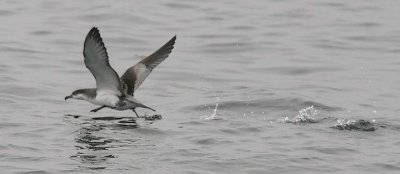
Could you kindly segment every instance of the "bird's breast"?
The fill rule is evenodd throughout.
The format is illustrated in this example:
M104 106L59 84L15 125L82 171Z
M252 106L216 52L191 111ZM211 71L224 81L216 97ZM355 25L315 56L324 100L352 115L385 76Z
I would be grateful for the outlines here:
M93 102L95 104L103 106L104 105L111 107L116 107L117 104L120 100L118 96L111 94L100 94L100 95L98 94Z

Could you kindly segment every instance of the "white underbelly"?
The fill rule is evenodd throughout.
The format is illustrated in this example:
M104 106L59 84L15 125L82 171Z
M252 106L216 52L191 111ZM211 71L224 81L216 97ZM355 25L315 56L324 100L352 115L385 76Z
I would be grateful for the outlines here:
M106 94L102 95L97 95L95 99L91 102L94 104L103 106L105 105L111 107L115 107L116 105L119 101L119 97L115 95L109 94Z

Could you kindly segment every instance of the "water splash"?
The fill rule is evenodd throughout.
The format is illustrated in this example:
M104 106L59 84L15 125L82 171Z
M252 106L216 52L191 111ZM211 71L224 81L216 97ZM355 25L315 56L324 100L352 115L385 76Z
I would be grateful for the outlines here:
M289 117L286 117L283 119L282 120L283 123L292 123L296 124L303 123L315 123L317 122L315 118L318 114L316 109L314 109L314 106L312 106L299 110L299 114L292 119L289 119Z
M206 120L214 120L218 118L216 118L219 104L220 100L220 98L219 97L215 97L217 98L217 101L212 115L208 116L203 116L202 118Z
M144 117L145 120L148 121L161 120L162 118L163 117L159 114L149 115L145 114Z
M378 128L377 127L375 120L370 121L364 120L347 120L343 118L338 118L337 121L338 125L337 123L336 125L331 127L339 130L349 130L366 131L374 131Z

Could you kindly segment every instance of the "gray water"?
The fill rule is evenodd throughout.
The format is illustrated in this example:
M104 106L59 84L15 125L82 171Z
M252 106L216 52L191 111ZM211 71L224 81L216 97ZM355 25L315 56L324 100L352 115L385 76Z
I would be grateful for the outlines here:
M374 1L358 0L348 1L320 0L196 1L192 0L128 1L20 1L8 0L0 2L0 173L203 173L400 173L400 77L400 45L399 2L395 0ZM111 64L120 75L129 67L154 51L176 34L177 42L171 55L156 68L135 94L136 98L156 110L164 118L152 121L134 118L134 112L105 109L96 113L88 112L98 106L82 101L64 101L64 97L76 89L96 86L94 79L84 65L82 51L84 38L93 25L99 28L108 51ZM335 125L358 120L369 121L376 131L348 130L335 129ZM156 114L148 110L138 109L138 114ZM307 121L293 121L300 116Z

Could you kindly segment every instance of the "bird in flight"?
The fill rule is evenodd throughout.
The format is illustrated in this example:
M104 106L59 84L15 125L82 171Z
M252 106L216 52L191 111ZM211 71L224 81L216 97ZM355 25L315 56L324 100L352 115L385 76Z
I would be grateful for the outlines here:
M99 30L94 26L87 35L84 44L83 54L84 56L84 62L89 71L92 73L96 81L96 88L89 88L74 90L71 95L65 97L65 100L70 99L84 100L96 105L100 105L101 107L91 110L91 112L96 112L106 107L118 110L131 110L139 117L135 109L138 107L146 108L155 111L155 110L143 104L133 97L134 92L135 92L155 67L168 57L174 47L176 36L171 39L164 45L156 51L133 66L127 69L124 74L120 77L114 69L110 66L107 51L100 35Z

